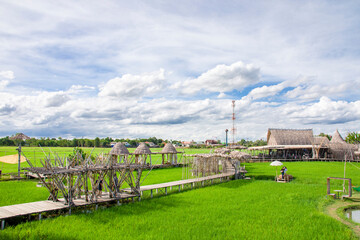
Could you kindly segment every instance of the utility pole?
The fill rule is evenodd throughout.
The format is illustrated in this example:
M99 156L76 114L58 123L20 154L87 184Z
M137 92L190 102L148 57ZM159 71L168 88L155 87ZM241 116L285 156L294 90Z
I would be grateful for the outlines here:
M230 130L226 129L225 131L226 135L226 146L228 146L228 131Z

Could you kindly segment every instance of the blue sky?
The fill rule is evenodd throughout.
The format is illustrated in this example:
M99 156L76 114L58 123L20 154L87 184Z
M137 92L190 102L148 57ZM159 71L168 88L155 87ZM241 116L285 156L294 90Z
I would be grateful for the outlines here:
M53 2L44 1L0 1L0 137L20 132L36 137L98 137L130 138L155 136L168 139L199 140L214 138L224 140L224 130L231 127L231 100L236 100L237 128L237 139L265 139L267 128L313 128L316 134L323 132L331 134L337 129L344 135L351 131L358 131L360 120L360 67L360 29L359 2L353 1L184 1L180 3L161 1L70 1Z

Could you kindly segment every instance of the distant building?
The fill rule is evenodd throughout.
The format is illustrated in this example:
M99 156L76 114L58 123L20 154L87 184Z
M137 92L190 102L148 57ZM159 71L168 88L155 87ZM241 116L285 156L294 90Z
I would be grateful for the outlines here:
M187 147L191 147L189 146L193 145L197 143L193 140L191 141L185 141L181 142L182 144L182 146Z
M145 144L149 145L150 148L157 148L160 147L152 142L145 142Z
M216 140L206 140L205 143L207 145L211 145L218 144L218 141Z
M12 140L23 140L21 141L31 140L29 139L31 138L26 135L22 133L17 133L13 136L9 138Z

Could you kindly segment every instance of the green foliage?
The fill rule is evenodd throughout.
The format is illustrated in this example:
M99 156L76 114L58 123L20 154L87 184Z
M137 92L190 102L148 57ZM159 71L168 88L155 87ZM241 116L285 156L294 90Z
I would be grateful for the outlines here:
M96 137L94 141L94 146L96 147L100 147L100 138L98 137Z
M348 133L347 137L345 139L346 142L353 144L360 144L360 133L352 132L350 133Z
M329 141L330 140L331 140L332 137L329 135L324 133L320 133L319 136L322 137L327 137Z
M239 144L246 147L260 146L264 146L267 145L267 141L266 141L262 139L254 141L242 139L237 143Z

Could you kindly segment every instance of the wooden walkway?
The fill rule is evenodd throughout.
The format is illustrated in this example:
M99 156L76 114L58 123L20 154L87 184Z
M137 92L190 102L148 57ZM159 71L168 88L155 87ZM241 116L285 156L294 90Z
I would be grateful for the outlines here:
M121 193L115 198L110 198L108 193L104 192L101 197L102 198L97 198L97 202L86 202L84 198L76 199L73 200L74 204L70 207L66 205L64 199L60 199L57 203L50 200L41 201L7 206L0 207L0 211L1 229L4 229L5 225L5 219L21 216L25 216L33 214L39 214L39 219L41 219L41 213L48 212L56 210L61 210L68 209L71 215L71 208L73 208L81 206L92 205L101 203L117 201L125 199L130 199L134 200L134 198L139 196L130 193L130 189L122 189L126 192ZM189 185L192 190L196 183L201 183L201 187L206 183L213 184L213 180L221 182L225 180L229 180L235 174L234 171L230 171L227 173L219 174L205 177L183 180L163 183L143 186L140 187L141 196L143 196L143 192L150 191L151 199L153 196L153 189L157 193L159 188L164 190L166 196L168 192L167 189L170 188L170 190L174 187L178 186L179 193L183 188L184 190L184 185ZM139 201L142 199L139 197Z

